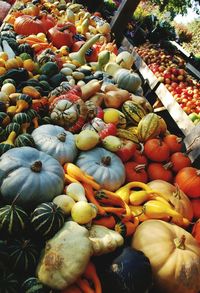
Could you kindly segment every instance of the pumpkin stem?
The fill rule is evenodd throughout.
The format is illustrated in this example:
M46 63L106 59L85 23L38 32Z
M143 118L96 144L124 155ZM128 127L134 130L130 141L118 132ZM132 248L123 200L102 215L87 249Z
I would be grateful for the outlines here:
M140 172L140 171L145 169L146 165L145 167L145 164L140 164L138 165L134 168L136 173Z
M173 192L173 196L177 198L179 199L177 200L181 200L181 195L180 197L181 192L179 187L178 184L174 183L176 184L174 184L176 188L175 192Z
M181 238L175 238L174 241L176 248L178 248L184 250L185 250L185 244L186 236L184 235L183 234Z
M164 165L163 166L165 170L167 170L173 167L173 163L171 162L169 162Z
M32 164L31 169L33 172L40 172L42 168L42 162L40 161L36 161Z
M144 152L144 144L143 143L139 143L140 149L139 151L142 155Z
M107 157L103 157L101 161L101 163L105 166L109 166L111 163L111 157L109 156L105 156Z
M67 133L63 132L57 135L57 139L62 142L65 142L66 138L66 134Z

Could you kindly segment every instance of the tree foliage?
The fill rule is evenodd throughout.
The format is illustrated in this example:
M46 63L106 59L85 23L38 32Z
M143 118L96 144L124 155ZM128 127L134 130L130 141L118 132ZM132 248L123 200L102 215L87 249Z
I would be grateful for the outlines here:
M159 6L159 8L160 12L164 12L167 11L171 13L171 18L174 18L177 14L181 14L183 15L187 13L187 9L193 7L195 11L199 14L200 14L200 0L161 0L150 0L150 2Z

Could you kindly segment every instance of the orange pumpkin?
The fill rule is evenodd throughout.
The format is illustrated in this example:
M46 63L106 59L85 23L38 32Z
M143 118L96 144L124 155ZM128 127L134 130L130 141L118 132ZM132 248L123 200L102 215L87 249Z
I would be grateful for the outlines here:
M192 232L193 237L196 239L199 244L200 244L200 218L195 224L193 227Z
M200 170L197 169L192 167L185 167L178 172L175 178L175 183L178 184L178 185L183 192L191 198L195 198L200 197Z

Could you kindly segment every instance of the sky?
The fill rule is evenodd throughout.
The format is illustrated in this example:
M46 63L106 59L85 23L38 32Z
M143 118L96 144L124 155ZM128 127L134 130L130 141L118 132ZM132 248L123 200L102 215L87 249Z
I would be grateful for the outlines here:
M177 23L181 23L186 24L189 22L193 21L196 17L197 18L200 20L200 15L198 15L194 12L192 8L188 8L188 12L187 15L183 16L181 15L177 15L174 19Z

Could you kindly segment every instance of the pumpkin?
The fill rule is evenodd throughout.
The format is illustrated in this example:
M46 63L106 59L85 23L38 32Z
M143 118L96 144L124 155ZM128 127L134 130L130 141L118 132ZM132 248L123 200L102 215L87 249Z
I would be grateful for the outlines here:
M57 231L63 226L65 219L65 215L61 208L56 205L56 204L52 202L47 202L49 203L43 203L36 207L36 209L32 212L31 217L31 223L35 231L39 233L40 235L46 239L52 238Z
M192 232L193 237L196 239L200 246L200 220L199 220L197 221L196 221L193 227Z
M198 293L200 289L200 249L198 244L191 234L182 228L174 224L172 224L159 220L149 220L140 224L135 231L132 241L132 247L142 251L149 259L151 264L156 286L164 293Z
M168 182L172 182L173 180L173 175L171 170L169 169L171 168L170 163L165 164L153 162L151 164L150 162L147 168L147 173L150 180L156 180L158 179L163 180Z
M163 139L163 140L168 146L170 150L170 153L180 152L183 146L183 139L173 134L170 134L166 135Z
M165 142L161 141L161 139L153 138L145 142L144 147L144 153L147 158L153 161L157 162L161 162L168 161L169 159L170 151L169 153L169 148Z
M140 120L138 124L138 138L140 142L144 142L151 138L155 138L159 135L161 131L160 122L160 118L157 114L153 113L149 113Z
M63 166L64 163L70 162L73 162L77 154L77 149L76 147L74 135L68 131L67 131L63 128L62 127L49 124L47 124L39 127L35 129L32 133L33 138L38 149L50 155L60 162Z
M193 215L194 213L194 219L197 220L200 218L200 198L195 198L197 199L191 199L190 201L192 205Z
M21 147L26 146L35 147L35 143L33 138L32 135L31 135L27 133L23 133L25 134L21 134L16 137L18 138L16 138L14 143L16 147Z
M23 133L26 133L28 128L30 127L31 120L28 114L24 112L19 113L15 114L12 120L12 122L15 122L21 125L21 129Z
M46 33L47 31L48 33L48 30L52 28L56 23L56 22L54 18L51 14L48 14L44 12L43 11L40 15L40 19L43 25L43 27Z
M145 170L145 164L139 164L136 162L131 162L133 161L125 163L126 179L127 182L138 181L145 183L147 183L148 179L148 178L147 174Z
M189 167L185 167L178 172L175 178L175 181L183 192L187 195L192 198L195 198L200 197L200 170L195 169L197 168Z
M19 284L17 276L14 274L5 270L5 267L0 273L0 289L1 293L8 293L6 292L13 293L18 293L19 291Z
M19 207L14 204L10 205L6 205L0 208L0 230L1 232L5 232L7 234L14 235L21 234L25 229L28 225L29 221L29 218L27 214L23 209Z
M42 21L36 17L28 15L24 15L17 17L14 23L14 29L17 34L23 35L27 35L34 34L36 35L41 32L45 32Z
M39 279L34 277L30 277L24 281L21 287L21 291L25 293L48 293L49 291L39 280Z
M15 203L20 206L27 208L33 208L40 203L47 201L51 201L54 197L62 193L64 185L64 172L59 162L47 154L30 147L22 147L20 148L13 148L1 156L0 161L0 167L1 171L0 176L0 181L1 193L3 200L7 203L12 203L14 198L19 195L16 199Z
M35 269L37 264L40 252L37 246L28 239L21 239L19 240L15 239L10 242L8 246L9 258L9 263L14 271L19 272L23 274L28 272L29 273Z
M104 149L99 147L86 152L81 152L78 157L76 163L77 166L90 175L93 176L94 180L100 184L102 188L112 191L116 190L124 183L125 179L125 169L123 164L119 157L113 153Z
M135 125L137 125L142 118L147 114L146 110L139 104L136 103L130 100L126 101L125 101L122 106L122 111L130 124Z
M170 161L172 165L172 170L176 173L182 169L186 167L190 167L191 165L191 161L187 154L185 153L180 152L176 152L172 154L170 158Z
M162 197L163 197L172 205L174 209L186 218L191 221L193 217L192 203L191 202L185 193L177 186L175 186L165 181L161 180L153 180L148 183L148 185L151 189L156 191L161 192Z

